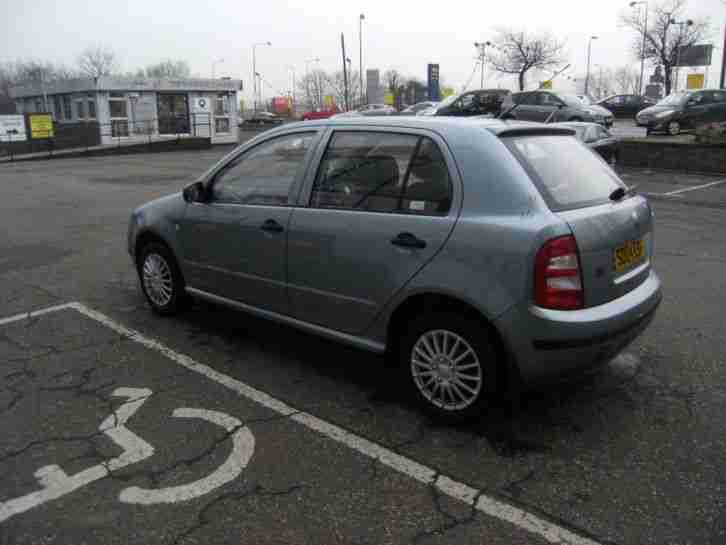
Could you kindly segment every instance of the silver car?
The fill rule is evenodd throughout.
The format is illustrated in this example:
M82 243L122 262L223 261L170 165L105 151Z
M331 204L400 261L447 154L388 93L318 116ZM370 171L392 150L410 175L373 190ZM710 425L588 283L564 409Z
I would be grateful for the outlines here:
M506 96L501 106L501 116L505 119L512 119L543 122L549 121L556 122L589 122L596 123L609 127L613 125L614 117L612 113L599 105L586 104L576 95L538 90L511 94Z
M389 357L417 400L436 415L457 419L477 414L499 392L516 391L519 385L558 377L608 361L645 329L661 300L661 284L650 262L653 251L653 215L646 198L630 193L614 172L566 129L538 124L469 119L400 117L396 118L355 118L290 124L266 132L232 152L182 191L143 205L131 214L127 246L151 308L161 314L175 314L193 297L219 303Z

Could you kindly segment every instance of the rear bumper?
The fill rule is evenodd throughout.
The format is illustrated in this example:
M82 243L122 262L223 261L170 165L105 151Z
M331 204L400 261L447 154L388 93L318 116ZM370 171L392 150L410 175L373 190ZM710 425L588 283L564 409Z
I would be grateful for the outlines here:
M602 364L613 358L644 331L652 320L662 297L660 280L652 269L646 281L627 294L609 303L578 311L557 311L536 307L530 304L515 307L497 321L497 327L502 333L519 370L520 377L524 383L531 383L576 373Z

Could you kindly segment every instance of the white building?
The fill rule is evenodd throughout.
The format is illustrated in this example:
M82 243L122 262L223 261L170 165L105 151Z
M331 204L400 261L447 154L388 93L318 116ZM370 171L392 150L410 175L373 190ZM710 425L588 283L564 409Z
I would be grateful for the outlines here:
M101 77L62 80L18 86L11 89L18 113L51 113L56 124L63 125L89 123L98 123L101 144L115 143L119 140L143 139L182 135L211 137L213 143L233 143L238 141L238 108L236 94L240 87L240 81L227 79L159 79Z

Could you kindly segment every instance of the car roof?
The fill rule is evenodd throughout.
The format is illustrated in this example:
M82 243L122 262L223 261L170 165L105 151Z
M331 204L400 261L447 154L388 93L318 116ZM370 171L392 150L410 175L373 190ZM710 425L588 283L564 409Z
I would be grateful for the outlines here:
M567 122L563 122L551 123L550 125L556 126L567 127L583 127L596 126L600 127L601 125L591 122L586 122L571 121Z
M394 128L419 129L425 129L434 130L442 134L453 132L469 131L473 129L484 129L497 136L503 136L533 134L555 134L568 135L572 134L572 129L535 122L511 121L492 118L471 117L467 118L440 116L373 116L369 117L355 117L309 121L284 125L288 128L294 128L320 126L338 127L342 126Z

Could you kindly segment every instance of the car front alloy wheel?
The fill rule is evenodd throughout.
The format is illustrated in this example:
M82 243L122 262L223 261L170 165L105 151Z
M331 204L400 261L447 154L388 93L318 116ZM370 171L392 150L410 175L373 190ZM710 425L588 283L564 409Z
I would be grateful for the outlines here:
M681 131L681 127L679 122L677 121L670 121L667 126L667 130L669 135L673 136L677 136Z
M181 310L187 299L185 291L183 278L172 253L165 245L156 242L152 242L143 247L140 253L137 266L142 289L153 310L161 314L168 315L174 314Z

